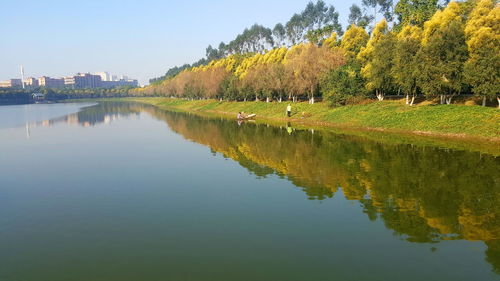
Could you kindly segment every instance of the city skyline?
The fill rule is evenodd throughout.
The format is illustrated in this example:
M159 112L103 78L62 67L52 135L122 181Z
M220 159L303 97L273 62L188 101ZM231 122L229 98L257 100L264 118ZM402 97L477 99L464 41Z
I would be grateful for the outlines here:
M39 77L25 76L24 67L21 66L20 78L11 78L4 80L0 80L0 88L16 88L37 89L38 87L55 88L71 88L75 89L92 88L112 88L124 86L131 86L135 87L139 86L137 79L132 79L125 75L115 75L105 71L89 73L90 72L85 73L79 72L74 75L66 75L59 77L52 77L47 75L43 75Z
M309 1L301 0L267 2L260 0L249 2L218 1L214 3L207 3L200 1L166 3L161 1L84 1L76 10L63 1L53 0L44 2L32 1L3 3L5 11L11 11L0 18L0 31L9 35L8 44L0 45L0 79L19 78L19 65L25 65L26 77L39 77L43 75L54 77L63 77L66 73L91 72L95 70L106 69L110 72L127 74L138 79L141 85L147 84L150 78L161 76L171 67L196 61L205 55L205 49L209 44L216 45L222 41L228 41L256 22L270 28L279 22L286 22L293 14L302 11ZM340 15L340 20L345 28L350 5L361 1L324 1L335 6Z

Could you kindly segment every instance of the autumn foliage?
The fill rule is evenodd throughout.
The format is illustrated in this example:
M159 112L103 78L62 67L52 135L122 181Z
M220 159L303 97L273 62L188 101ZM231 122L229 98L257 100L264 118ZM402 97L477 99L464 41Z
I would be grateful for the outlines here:
M278 25L271 33L260 26L253 26L228 45L221 44L220 49L208 48L206 60L196 64L198 66L175 68L181 71L145 88L135 90L136 94L168 96L196 99L252 100L281 101L285 98L295 101L301 99L312 103L319 97L329 100L332 104L341 105L357 98L376 97L380 100L389 95L406 95L407 103L412 106L417 96L433 99L440 96L442 103L451 104L454 96L466 93L475 95L483 99L483 106L488 100L500 99L500 7L494 0L469 0L458 2L453 1L442 7L437 1L398 1L392 15L384 3L381 7L385 16L380 22L369 25L376 16L364 14L356 7L351 8L350 27L344 32L337 22L333 7L328 8L324 2L310 3L302 13L296 15L285 25Z

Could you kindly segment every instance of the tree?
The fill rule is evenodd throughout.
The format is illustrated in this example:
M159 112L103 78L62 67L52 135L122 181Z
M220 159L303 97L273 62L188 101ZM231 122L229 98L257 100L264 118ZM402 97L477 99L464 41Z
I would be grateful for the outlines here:
M340 45L340 47L344 50L346 55L348 59L354 59L359 53L363 47L365 47L369 39L369 35L364 28L357 26L353 24L348 29L342 38Z
M333 50L333 49L337 48L339 43L337 34L334 31L330 36L323 41L322 46L326 47Z
M426 96L434 96L437 92L441 98L441 104L445 103L450 104L453 97L462 91L464 81L463 68L468 56L465 42L464 25L464 17L463 12L459 4L455 2L451 2L443 11L437 11L435 15L424 25L421 50L419 54L420 68L420 73L418 81L419 86L423 91Z
M377 97L380 101L383 100L386 93L393 89L393 84L392 71L393 61L392 52L394 48L395 40L394 35L390 32L389 32L387 23L384 19L376 25L371 37L367 44L367 46L362 49L358 55L358 58L362 64L361 74L365 78L367 82L366 86L368 91L375 91Z
M350 25L354 25L359 26L363 28L366 28L373 19L369 16L365 14L359 6L355 4L353 4L350 8L350 13L348 18L348 22Z
M280 102L282 101L282 97L284 93L286 84L286 70L284 65L280 62L281 63L276 63L268 64L267 71L267 75L269 79L269 86L270 90L271 90L278 95L278 101Z
M422 27L425 22L430 19L433 15L438 9L438 0L400 0L397 4L395 9L395 13L398 19L400 26L412 25L416 25Z
M470 55L464 67L465 75L467 82L473 87L472 90L475 95L482 97L483 101L482 105L485 106L487 98L494 99L496 96L500 107L500 98L498 95L500 91L500 26L499 22L500 16L500 7L491 0L481 0L473 10L465 28L468 50Z
M262 25L254 24L251 28L247 28L232 41L230 42L228 47L231 53L235 54L250 53L262 52L269 49L274 45L273 36L272 30L268 28L263 27Z
M305 38L311 43L315 43L313 44L319 45L332 34L333 30L333 26L329 25L322 28L314 30L310 30L305 36Z
M309 101L312 105L314 102L314 96L318 89L319 83L323 76L332 70L344 64L345 63L345 59L341 53L337 51L333 51L329 48L319 47L313 44L305 44L295 48L288 53L285 62L285 66L292 75L292 76L295 81L296 91L309 94Z
M393 8L393 1L391 0L362 0L362 4L365 8L366 9L373 9L373 15L371 18L376 24L377 20L377 15L378 13L382 13L387 21L392 21L393 19L392 6Z
M418 61L418 54L421 44L422 30L418 27L409 25L404 27L402 31L397 36L396 45L394 55L394 59L393 76L396 83L406 96L406 104L413 105L417 92L417 80L420 71ZM411 102L408 98L412 95Z
M365 85L365 81L360 73L360 66L358 62L353 59L346 64L330 72L321 82L321 89L324 99L328 101L334 106L347 104L352 99L356 97L364 97L366 94Z
M275 45L277 47L281 47L285 45L286 33L285 27L281 23L277 23L272 32L273 34Z

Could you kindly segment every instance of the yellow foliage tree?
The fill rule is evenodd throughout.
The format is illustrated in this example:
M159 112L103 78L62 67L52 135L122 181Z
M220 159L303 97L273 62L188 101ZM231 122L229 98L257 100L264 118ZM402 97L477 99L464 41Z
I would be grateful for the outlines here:
M467 82L473 87L472 91L483 99L483 106L486 106L486 98L497 98L498 102L498 106L500 109L500 98L498 95L500 91L500 7L491 0L480 0L477 4L470 16L465 28L469 57L464 67L465 74Z
M346 56L350 59L356 58L359 53L363 47L365 47L369 39L369 35L364 28L357 26L353 24L348 28L346 32L343 36L341 41L340 46L345 52Z

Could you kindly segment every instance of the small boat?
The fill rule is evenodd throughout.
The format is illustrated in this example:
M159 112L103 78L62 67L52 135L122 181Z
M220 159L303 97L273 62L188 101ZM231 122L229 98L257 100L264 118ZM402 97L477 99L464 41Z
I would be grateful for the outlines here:
M256 116L256 114L250 114L250 115L240 117L240 118L237 119L241 120L245 120L254 119Z

